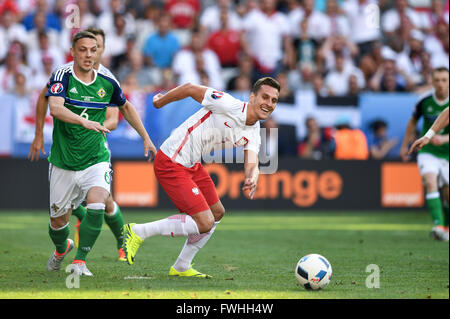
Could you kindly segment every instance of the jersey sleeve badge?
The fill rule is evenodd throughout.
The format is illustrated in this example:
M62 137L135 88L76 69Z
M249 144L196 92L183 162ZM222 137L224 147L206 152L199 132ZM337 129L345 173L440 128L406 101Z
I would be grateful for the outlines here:
M52 94L58 94L62 92L63 90L63 85L60 83L55 83L51 86L50 90Z
M216 90L212 92L211 96L213 99L217 99L216 100L221 98L224 94L224 93L220 91L216 91Z

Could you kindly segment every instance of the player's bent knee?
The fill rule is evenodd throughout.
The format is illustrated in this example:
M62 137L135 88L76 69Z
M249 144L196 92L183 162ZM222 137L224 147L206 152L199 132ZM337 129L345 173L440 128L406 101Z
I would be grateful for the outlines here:
M51 218L50 219L50 224L51 228L57 230L62 228L68 224L68 220L62 216L63 217Z
M196 214L192 216L196 223L199 231L199 233L204 233L209 232L212 228L214 224L214 217L211 211L207 211Z
M215 204L210 207L215 220L216 221L220 221L223 217L225 213L225 209L221 202L219 200L219 202Z

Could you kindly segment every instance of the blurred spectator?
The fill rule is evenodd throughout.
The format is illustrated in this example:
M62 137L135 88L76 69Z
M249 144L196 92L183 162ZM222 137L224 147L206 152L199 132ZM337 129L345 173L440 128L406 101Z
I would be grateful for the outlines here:
M313 90L313 80L314 74L318 72L316 68L315 64L307 63L301 63L298 68L298 69L290 71L288 74L289 84L293 90Z
M114 70L118 68L121 62L122 62L126 55L130 46L129 41L135 43L135 38L134 33L128 32L127 24L127 20L124 14L114 14L114 28L107 30L110 32L106 33L107 44L105 40L105 51L104 56L111 58L111 63L110 67Z
M243 92L250 92L252 87L251 77L247 75L243 74L241 74L237 76L235 80L235 84L234 91Z
M381 51L382 51L382 46L381 42L377 41L373 43L372 48L370 52L361 57L359 64L359 67L363 73L367 84L370 80L374 75L379 68L384 62Z
M430 53L431 57L431 63L434 68L445 66L448 68L449 63L448 62L449 46L448 42L449 38L449 26L443 21L438 21L435 29L433 34L429 34L426 38L424 44L426 51Z
M442 0L431 0L431 10L426 12L422 13L423 28L426 33L433 33L437 27L438 23L443 22L448 25L449 23L449 15L448 6L446 9Z
M52 59L54 68L63 64L65 61L63 52L57 47L50 47L50 40L48 35L45 31L38 33L38 46L35 50L30 50L28 54L28 65L31 67L33 74L39 73L43 72L44 66L42 62L44 56L48 56Z
M382 120L374 120L370 125L371 132L368 136L368 144L371 158L376 159L382 159L386 157L389 152L393 149L398 142L398 138L388 139L387 134L387 123Z
M351 39L359 48L360 54L364 55L371 52L374 42L381 38L381 34L380 29L368 23L367 24L368 18L365 13L367 10L371 10L369 6L373 4L377 4L377 0L347 0L342 4L342 8L346 14L349 19L350 23L351 33Z
M405 71L412 80L417 85L424 83L425 81L422 76L422 70L423 64L422 60L424 51L423 42L425 38L422 32L418 30L412 30L409 37L408 42L401 54L404 56L403 61L398 61L399 68Z
M27 43L26 42L28 51L39 49L40 43L39 45L40 39L40 34L46 33L50 47L60 47L60 33L54 29L48 28L46 26L46 16L44 12L37 12L34 17L34 22L35 28L34 28L28 32Z
M402 40L406 41L408 39L410 32L414 29L422 29L422 20L420 16L416 11L409 7L408 0L395 0L395 7L385 12L382 16L381 23L383 33L384 32L386 37L391 37L395 35L399 36Z
M42 62L41 62L43 66L42 70L41 70L34 74L31 80L32 82L30 86L35 90L42 90L42 89L48 82L51 76L53 71L58 65L55 64L52 56L47 54L43 54L45 55L42 55Z
M136 28L139 32L136 33L137 38L136 43L137 49L142 50L146 41L147 41L149 37L157 31L156 26L158 19L164 14L162 9L159 5L151 4L144 8L143 14L143 18L136 19Z
M345 37L340 35L337 35L328 37L320 48L317 55L319 60L317 60L319 67L323 72L327 72L335 68L336 63L335 58L336 55L340 55L344 57L344 69L347 70L355 66L354 65L353 59L357 57L359 53L359 48Z
M276 4L275 0L262 0L260 9L251 10L244 18L243 24L245 39L243 42L243 48L245 53L254 59L254 71L253 80L265 76L270 76L275 77L280 71L283 65L289 68L294 66L294 54L290 33L288 20L284 14L276 11Z
M324 39L330 35L331 31L330 19L323 13L315 9L315 0L302 0L302 6L292 10L289 14L290 29L294 38L300 38L303 34L309 38L319 42Z
M121 17L124 21L119 23L123 24L123 33L128 34L134 34L136 31L136 26L134 17L129 13L125 11L125 0L110 0L108 5L98 17L97 22L97 27L103 29L109 39L112 32L112 35L117 34L117 17ZM106 44L106 48L110 47Z
M127 58L117 71L117 74L119 82L124 82L131 74L135 78L139 87L143 88L147 88L152 86L161 81L159 77L159 72L153 71L149 68L144 66L143 61L143 57L141 53L137 50L132 50L127 52Z
M319 72L315 72L313 76L312 81L313 89L316 95L322 97L327 97L331 94L330 93L329 89L325 85L324 80L322 76Z
M414 88L414 84L412 80L401 70L397 66L397 54L390 47L384 46L382 50L383 63L379 67L373 76L370 80L369 86L371 90L376 91L392 92L397 91L410 91Z
M294 104L295 102L295 95L293 91L291 89L288 80L287 73L283 71L278 74L276 78L280 85L280 89L278 101L280 103L285 103Z
M221 21L221 17L223 13L227 13L226 16L228 29L237 31L241 30L242 26L242 20L241 18L234 9L232 4L230 0L218 0L217 4L207 7L203 12L200 18L200 24L202 31L208 34L219 30L222 26L223 22Z
M24 17L22 23L28 31L32 30L35 26L35 15L41 13L45 15L46 27L47 28L55 29L59 32L62 30L59 16L53 11L54 6L49 6L46 0L36 0L36 5L34 11L30 13Z
M16 89L16 77L19 72L26 77L25 78L31 79L31 70L26 66L22 62L22 52L20 47L17 43L13 43L10 47L6 56L4 64L0 65L0 94L5 93L13 93ZM23 88L27 91L29 89Z
M334 148L334 142L332 136L332 128L327 128L321 129L318 124L314 117L308 116L305 122L305 125L307 129L307 134L303 141L299 145L297 151L298 156L302 158L309 159L313 159L317 160L331 158Z
M357 79L359 88L364 88L365 84L364 77L361 71L355 67L350 66L350 67L346 69L344 63L344 57L341 53L336 56L336 65L335 69L329 72L325 78L325 84L329 90L330 95L335 96L345 96L349 94L349 81L351 75L355 75Z
M237 75L234 76L228 81L227 86L227 91L231 91L236 90L236 82L238 77L244 76L249 78L251 83L253 80L253 62L252 58L246 55L242 55L239 60L238 62L238 66Z
M17 22L19 17L16 7L11 4L11 5L1 7L0 14L0 61L4 59L7 51L13 41L18 41L25 44L27 41L27 32L24 26Z
M212 50L216 53L218 57L222 67L236 67L238 63L239 56L241 52L241 36L240 32L229 28L228 25L229 21L228 14L228 10L222 10L220 13L220 29L211 33L208 38L207 43L208 48Z
M359 129L350 127L350 119L346 114L342 114L337 120L335 125L336 129L334 136L335 145L334 158L338 160L367 160L369 157L369 152L366 135Z
M161 82L156 84L158 85L155 88L155 92L162 92L160 91L166 92L176 87L177 85L175 77L171 69L164 69L162 70L161 71Z
M220 62L216 54L211 50L205 47L205 41L202 33L198 30L193 30L191 37L191 42L190 46L181 50L175 55L172 67L173 71L178 78L177 83L182 84L187 82L191 82L197 84L201 84L201 79L199 71L204 71L208 74L211 84L211 86L219 90L224 90L224 84L221 75L221 69Z
M353 96L358 96L361 90L361 88L358 82L358 78L355 74L351 74L349 77L348 82L348 94L346 95Z
M159 17L158 24L158 31L153 34L146 40L142 50L145 58L145 64L155 66L159 68L170 68L175 54L179 51L180 47L179 41L173 32L171 32L171 17L167 14L163 14Z
M126 3L126 11L130 13L133 16L135 20L143 20L147 18L147 13L146 11L149 7L154 6L156 6L152 3L156 1L148 0L127 0ZM139 27L138 30L140 30Z
M344 12L339 5L338 0L326 0L326 14L329 21L330 28L330 32L328 36L339 35L347 38L350 36L351 32L349 21Z
M169 13L172 18L172 22L175 28L180 29L190 29L194 27L200 13L201 7L201 0L169 0L165 2L165 10Z

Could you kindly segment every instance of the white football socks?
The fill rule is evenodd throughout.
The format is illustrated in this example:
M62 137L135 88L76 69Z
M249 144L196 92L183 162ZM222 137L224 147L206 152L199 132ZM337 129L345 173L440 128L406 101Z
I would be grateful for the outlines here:
M175 237L184 236L195 235L199 235L199 231L196 222L188 215L177 214L164 219L144 224L136 224L132 226L132 230L142 239L145 240L146 238L158 235Z
M182 250L173 266L174 269L180 272L183 272L189 269L191 266L192 261L197 253L208 241L212 235L216 227L220 221L216 221L210 231L206 233L189 235L186 241Z

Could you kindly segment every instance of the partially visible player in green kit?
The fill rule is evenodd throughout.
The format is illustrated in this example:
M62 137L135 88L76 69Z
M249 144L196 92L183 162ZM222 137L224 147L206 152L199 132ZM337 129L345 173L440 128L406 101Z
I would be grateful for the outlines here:
M422 147L418 153L417 161L426 191L426 202L434 224L431 234L436 240L449 241L449 133L449 126L447 125L433 136L429 136L432 142ZM408 123L401 149L401 156L404 161L408 161L408 144L413 141L416 127L418 121L422 116L424 121L421 136L427 135L434 122L437 118L449 105L449 70L446 68L438 68L433 70L432 77L434 89L421 97L416 105L412 116ZM443 196L442 200L438 188L442 189Z
M105 204L110 192L111 175L110 162L110 152L106 145L105 134L110 132L104 125L107 106L117 106L125 118L143 139L144 153L151 160L155 154L156 150L135 108L126 100L118 82L111 77L97 72L93 67L97 54L97 40L94 34L83 30L73 37L71 52L74 59L74 65L56 70L50 80L47 95L49 100L50 114L54 117L53 142L49 157L50 211L50 237L57 248L47 263L47 268L59 269L64 258L74 245L73 241L68 238L69 232L68 225L72 209L78 207L86 198L87 212L80 225L79 232L79 246L73 261L75 272L81 275L93 276L86 266L86 257L93 247L100 233L104 218Z

